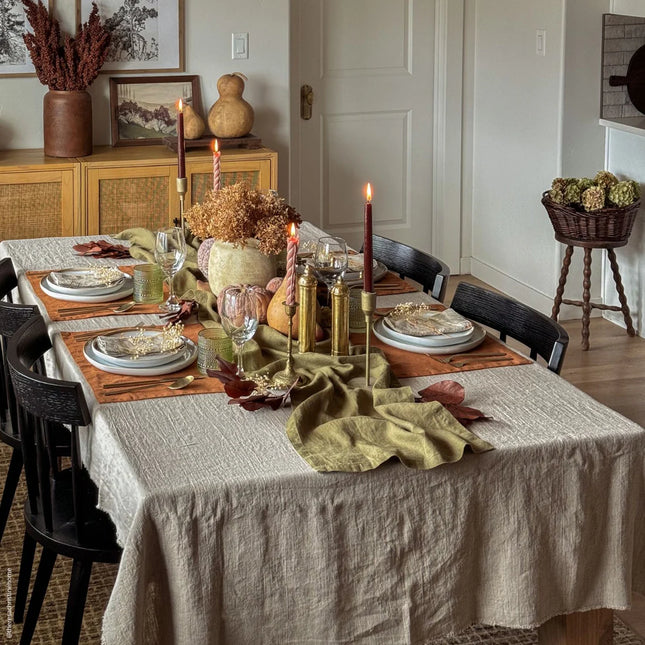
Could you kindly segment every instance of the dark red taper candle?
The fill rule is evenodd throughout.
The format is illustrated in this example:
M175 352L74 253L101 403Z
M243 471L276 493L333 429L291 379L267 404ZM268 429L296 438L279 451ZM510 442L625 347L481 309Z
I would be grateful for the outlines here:
M178 161L178 178L185 178L186 175L185 170L185 153L184 130L184 125L183 104L181 99L179 99L177 109L177 139Z
M364 242L363 246L364 262L363 274L364 278L364 291L369 292L373 292L373 261L372 238L372 205L371 201L372 197L371 186L368 182L366 190L366 201L364 207Z

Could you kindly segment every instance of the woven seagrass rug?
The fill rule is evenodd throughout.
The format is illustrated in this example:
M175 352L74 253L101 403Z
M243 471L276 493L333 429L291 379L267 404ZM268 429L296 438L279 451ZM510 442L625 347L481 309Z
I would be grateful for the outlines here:
M54 645L61 641L71 570L71 560L58 557L31 645ZM25 487L21 482L0 547L0 597L5 603L9 597L13 600L18 575L24 528L22 509L25 497ZM93 570L85 610L80 640L80 645L100 645L102 616L115 580L117 565L95 564ZM454 637L442 638L431 641L432 645L537 645L537 630L523 630L484 626L475 626ZM10 625L6 604L0 611L0 643L19 643L22 625ZM645 645L645 641L629 629L618 619L614 621L614 645ZM0 486L3 486L12 450L0 442ZM34 563L39 562L40 552L38 546Z

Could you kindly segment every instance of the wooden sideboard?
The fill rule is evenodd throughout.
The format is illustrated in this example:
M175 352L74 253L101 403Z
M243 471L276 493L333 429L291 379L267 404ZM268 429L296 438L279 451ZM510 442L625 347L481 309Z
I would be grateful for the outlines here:
M129 227L142 226L153 229L171 223L179 214L179 202L176 190L177 167L176 154L162 146L120 147L96 146L92 155L80 158L62 159L46 157L41 150L22 150L0 151L0 239L26 238L113 233ZM244 180L254 187L262 190L277 189L277 152L264 148L253 150L234 149L221 151L221 173L223 186ZM187 206L202 200L212 185L212 157L209 150L186 152L186 172L188 180Z

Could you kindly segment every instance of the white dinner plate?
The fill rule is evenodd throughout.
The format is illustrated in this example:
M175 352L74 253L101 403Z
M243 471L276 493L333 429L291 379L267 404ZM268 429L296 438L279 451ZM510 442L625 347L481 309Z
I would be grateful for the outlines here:
M172 361L165 364L152 367L128 367L111 364L103 362L100 357L96 354L92 346L93 341L88 341L84 347L84 356L92 365L103 371L114 374L133 376L157 376L172 373L183 369L193 363L197 355L197 346L189 339L187 339L186 348L177 358Z
M138 358L119 356L113 356L101 350L97 338L92 339L92 349L97 358L104 363L118 366L134 368L138 370L145 368L158 366L166 364L178 359L183 353L186 347L188 339L182 336L183 345L172 351L152 353L140 356ZM110 334L103 334L113 336L119 335L128 336L135 336L139 334L139 329L130 329L119 332L113 332ZM142 330L145 336L159 335L162 332L151 330Z
M390 329L384 323L381 318L374 323L374 333L378 339L390 346L415 353L430 354L446 354L459 353L473 349L481 344L486 337L486 332L477 324L473 322L474 332L471 338L463 342L455 343L448 345L433 347L423 346L411 340L407 341L403 341L393 336Z
M448 345L452 345L466 341L474 335L475 327L459 332L455 332L442 334L423 336L414 336L402 333L392 328L388 323L387 317L383 318L384 326L390 336L403 342L413 343L425 347L438 347Z
M109 302L121 299L133 293L133 278L127 274L120 288L109 293L104 293L97 295L83 295L62 293L54 290L50 287L46 275L41 281L40 285L44 292L51 297L61 300L75 302L98 303Z
M125 279L128 275L121 272L121 278L108 286L82 287L67 287L59 285L52 281L50 274L45 277L46 282L49 289L57 293L63 294L83 296L103 295L115 292L122 287ZM66 269L68 270L56 271L56 273L86 273L91 272L91 269Z
M388 270L387 266L379 261L375 261L375 267L373 271L373 281L376 282L383 278L387 274ZM363 279L360 275L360 273L350 273L346 272L344 277L345 281L348 286L352 286L359 285L363 283Z

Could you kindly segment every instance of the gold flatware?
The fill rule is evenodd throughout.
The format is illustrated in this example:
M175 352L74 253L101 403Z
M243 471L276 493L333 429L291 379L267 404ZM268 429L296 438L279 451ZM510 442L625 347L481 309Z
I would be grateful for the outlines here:
M171 377L148 379L143 381L140 377L138 380L124 381L103 385L103 389L111 389L126 388L131 386L154 385L172 382L177 380L176 376L169 376ZM207 378L206 376L192 376L193 380L197 380Z
M102 335L113 335L117 333L132 331L137 331L141 329L150 330L162 330L164 327L156 326L147 326L142 322L129 327L113 329L115 328L106 328L99 330L90 330L83 332L77 332L73 337L76 342L86 342Z
M113 389L105 393L105 396L115 396L152 388L159 384L163 385L170 380L171 382L166 387L171 390L177 390L182 389L190 385L195 380L202 377L196 377L192 375L188 375L177 379L163 379L148 383L141 383L135 386L121 387L121 389Z
M123 313L133 308L137 304L133 301L129 301L116 307L113 305L91 305L84 307L67 307L58 309L57 313L60 315L70 315L79 314L96 313L106 311L111 311L115 313Z
M446 357L434 356L437 360L446 363L451 363L453 360L460 359L477 360L483 358L504 357L508 355L504 352L484 353L471 353L467 352L467 353L454 354Z
M478 359L462 359L449 364L455 367L463 367L467 365L471 364L475 362L479 362ZM485 363L512 360L512 358L508 356L500 356L498 357L484 358L481 362Z

